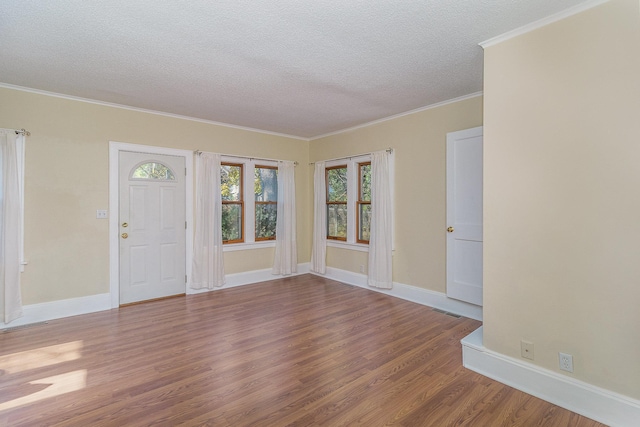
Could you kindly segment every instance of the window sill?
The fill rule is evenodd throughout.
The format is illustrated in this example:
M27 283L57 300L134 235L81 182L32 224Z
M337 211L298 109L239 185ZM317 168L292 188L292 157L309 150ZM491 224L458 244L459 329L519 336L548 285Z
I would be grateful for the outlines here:
M246 250L261 249L269 248L277 246L275 240L266 241L247 243L235 243L223 245L223 252L242 251Z
M333 247L338 248L358 251L363 252L369 252L369 245L365 244L355 243L344 242L344 241L331 240L327 239L327 247Z

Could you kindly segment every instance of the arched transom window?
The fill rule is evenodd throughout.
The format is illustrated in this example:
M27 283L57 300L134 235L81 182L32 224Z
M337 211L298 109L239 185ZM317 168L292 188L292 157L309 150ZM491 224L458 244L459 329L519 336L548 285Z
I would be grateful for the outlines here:
M171 169L162 163L156 162L145 162L134 168L131 174L130 178L140 180L167 180L171 181L175 180L175 175Z

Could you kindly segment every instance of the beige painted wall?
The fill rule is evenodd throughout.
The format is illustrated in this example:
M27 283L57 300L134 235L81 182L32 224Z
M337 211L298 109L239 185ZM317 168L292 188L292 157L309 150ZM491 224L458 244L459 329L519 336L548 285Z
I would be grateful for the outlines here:
M396 248L393 258L393 281L444 293L446 274L445 264L446 234L446 133L482 125L482 96L472 98L385 121L374 125L311 141L310 148L310 158L311 162L376 151L392 147L395 151L395 240ZM358 273L360 265L367 266L367 253L339 248L327 248L327 266ZM310 171L310 192L312 193L312 175Z
M486 49L485 53L484 130L485 163L484 200L484 342L488 349L520 359L520 339L534 342L534 364L558 372L558 351L573 354L575 372L568 376L638 399L640 395L640 189L640 13L638 0L616 0Z
M296 195L298 207L298 262L308 262L310 255L310 222L308 212L308 141L300 140L180 119L8 89L0 87L0 128L27 128L32 134L27 140L25 174L25 256L29 263L22 277L23 303L27 305L109 292L109 264L108 221L96 219L96 209L108 209L108 148L111 141L175 148L298 161L302 166L296 168ZM273 260L273 248L225 253L226 273L233 273L270 268Z

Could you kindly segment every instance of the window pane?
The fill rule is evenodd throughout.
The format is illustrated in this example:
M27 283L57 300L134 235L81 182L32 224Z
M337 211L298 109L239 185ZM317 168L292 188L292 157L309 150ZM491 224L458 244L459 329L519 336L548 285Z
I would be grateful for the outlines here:
M221 167L221 192L223 201L241 201L242 172L242 166L238 165L223 165Z
M255 207L256 211L255 234L256 239L266 239L275 238L276 234L277 206L278 205L269 203L271 204L256 204Z
M347 231L347 204L327 204L327 236L342 239L346 239Z
M327 179L328 201L337 202L335 201L346 202L347 200L347 167L340 167L342 168L331 169L327 169Z
M242 206L239 204L223 204L222 209L222 237L223 241L242 240Z
M360 201L371 201L371 164L369 163L367 164L361 164L359 170L360 168Z
M371 210L371 204L359 204L359 211L358 213L359 217L359 221L358 240L363 241L369 241L370 239Z
M255 199L257 201L263 201L276 202L278 193L277 174L277 169L271 168L263 168L255 167L254 179Z
M139 179L164 180L175 180L175 177L172 171L166 166L160 163L150 162L138 166L133 172L130 178Z

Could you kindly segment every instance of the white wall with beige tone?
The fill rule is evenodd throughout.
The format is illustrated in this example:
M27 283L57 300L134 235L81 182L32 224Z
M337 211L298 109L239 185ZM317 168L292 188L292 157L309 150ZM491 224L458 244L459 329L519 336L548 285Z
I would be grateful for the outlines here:
M440 293L445 293L446 270L445 266L446 242L446 133L482 125L482 96L474 97L427 109L346 132L311 141L310 148L311 162L371 152L392 147L395 153L395 209L394 218L395 236L395 249L393 257L393 281ZM329 247L327 251L327 266L358 274L360 265L367 266L367 253L346 249Z
M520 340L534 342L534 366L635 399L640 399L640 245L640 13L638 0L615 0L485 49L484 134L484 345L491 351L516 359L520 359ZM573 354L574 372L570 374L559 371L558 352Z
M109 293L109 253L108 220L96 219L96 209L108 209L108 181L109 141L114 141L172 148L218 152L226 154L294 160L305 166L296 168L296 196L298 207L298 258L300 263L308 262L310 251L310 223L307 212L308 141L194 121L4 88L0 88L0 128L25 128L31 132L26 144L25 187L25 257L28 263L22 276L23 304L28 305ZM226 273L231 274L271 268L274 248L225 253Z

